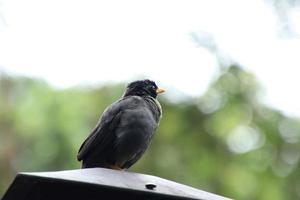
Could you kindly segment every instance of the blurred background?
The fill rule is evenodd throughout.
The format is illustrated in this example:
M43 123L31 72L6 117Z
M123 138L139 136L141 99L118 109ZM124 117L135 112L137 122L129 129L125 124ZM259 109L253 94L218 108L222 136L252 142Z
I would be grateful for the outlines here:
M163 117L158 131L149 150L130 171L155 175L236 199L253 199L291 200L300 199L300 118L299 70L300 34L300 4L298 0L292 0L162 1L144 1L42 0L0 0L0 197L4 193L18 171L43 171L77 169L81 166L76 159L77 150L96 123L103 110L122 95L127 83L136 79L151 78L168 91L159 97L163 109Z

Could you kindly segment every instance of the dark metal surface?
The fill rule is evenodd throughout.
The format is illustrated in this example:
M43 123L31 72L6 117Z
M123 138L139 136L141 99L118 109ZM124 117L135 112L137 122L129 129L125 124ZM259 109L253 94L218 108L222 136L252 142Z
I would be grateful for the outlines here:
M66 198L69 199L107 199L122 198L122 200L131 199L187 199L210 200L230 200L227 198L223 197L171 181L153 176L129 172L98 168L91 169L86 169L50 172L26 173L19 173L9 188L3 198L3 200L15 200L62 199Z

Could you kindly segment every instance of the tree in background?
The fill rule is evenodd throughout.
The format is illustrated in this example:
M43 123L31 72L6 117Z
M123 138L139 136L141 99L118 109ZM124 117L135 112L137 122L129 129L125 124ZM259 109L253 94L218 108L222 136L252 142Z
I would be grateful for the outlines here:
M299 143L300 135L300 125L299 120L285 116L281 113L261 103L260 96L261 91L253 75L243 70L238 66L233 65L222 70L217 78L210 86L202 97L196 98L187 98L183 101L174 103L166 98L160 100L163 107L163 116L159 129L149 150L144 156L130 171L152 174L237 199L300 199L300 172L299 167L300 147ZM18 171L39 171L73 169L79 168L79 164L76 160L76 154L80 144L96 123L99 116L106 106L121 96L123 92L123 85L110 85L103 87L80 87L63 90L54 89L42 81L19 77L13 77L2 74L0 80L0 194L4 192Z

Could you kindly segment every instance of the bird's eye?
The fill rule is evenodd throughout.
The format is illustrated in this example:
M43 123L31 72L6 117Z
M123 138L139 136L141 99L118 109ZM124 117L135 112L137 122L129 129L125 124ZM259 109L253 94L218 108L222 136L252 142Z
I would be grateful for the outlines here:
M151 89L156 90L156 87L154 86L151 87L153 88Z

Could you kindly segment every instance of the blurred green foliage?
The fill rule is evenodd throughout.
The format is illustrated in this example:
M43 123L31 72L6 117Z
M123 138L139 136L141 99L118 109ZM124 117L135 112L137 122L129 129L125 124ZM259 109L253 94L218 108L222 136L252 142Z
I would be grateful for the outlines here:
M262 104L259 98L260 89L253 75L236 66L231 66L222 71L203 96L196 98L188 98L183 101L177 102L162 96L160 100L163 108L163 117L158 131L149 150L143 157L130 171L134 171L159 176L212 192L237 199L253 200L257 199L292 200L300 198L300 170L299 166L300 148L299 142L300 136L300 125L299 120L285 116L279 112ZM125 84L94 87L79 87L62 90L54 89L42 81L21 77L13 77L3 74L0 77L0 195L4 192L18 171L40 171L74 169L81 167L76 158L77 150L84 139L95 125L101 112L110 104L121 97Z

